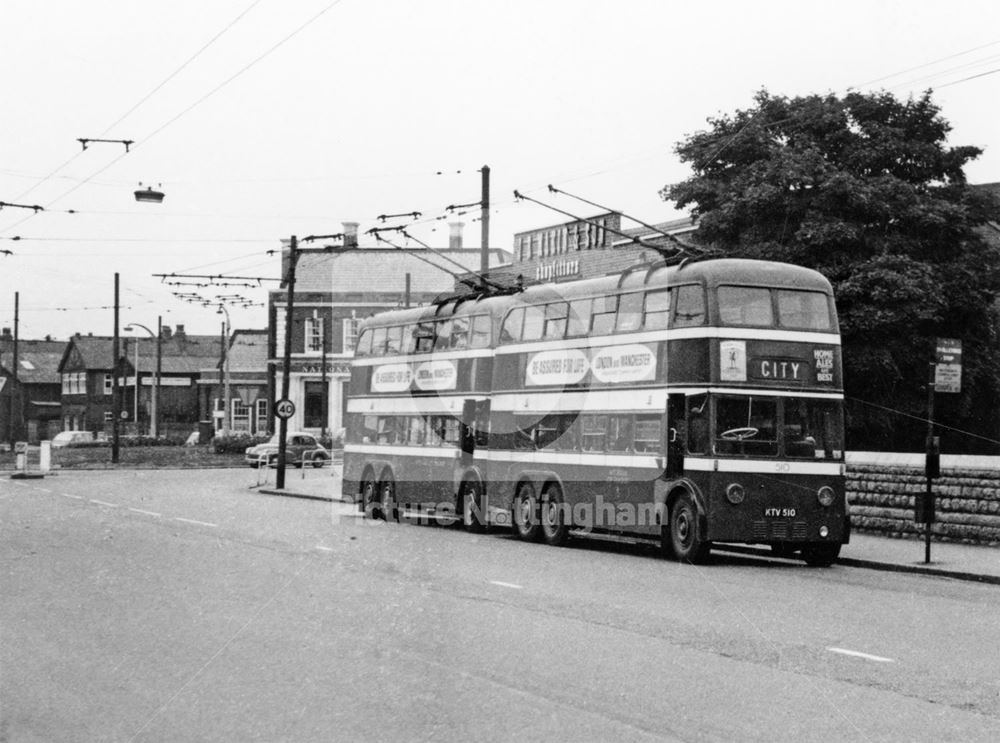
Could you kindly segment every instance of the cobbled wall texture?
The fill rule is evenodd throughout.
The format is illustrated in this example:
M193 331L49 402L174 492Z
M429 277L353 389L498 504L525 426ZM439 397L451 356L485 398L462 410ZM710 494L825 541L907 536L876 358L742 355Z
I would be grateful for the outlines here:
M848 465L846 481L847 495L850 503L852 528L859 531L901 538L916 538L924 535L925 525L914 521L914 502L917 495L926 492L926 481L922 469L902 466ZM934 480L932 487L936 502L936 520L931 531L935 540L1000 546L1000 472L993 470L942 469L941 477Z

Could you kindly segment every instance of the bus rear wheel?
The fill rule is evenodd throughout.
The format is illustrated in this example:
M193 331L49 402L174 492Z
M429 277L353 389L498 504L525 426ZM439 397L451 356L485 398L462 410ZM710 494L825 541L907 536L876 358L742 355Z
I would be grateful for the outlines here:
M697 563L705 561L711 549L711 544L701 532L699 514L693 499L689 494L683 493L676 498L670 510L668 523L663 527L667 532L662 538L668 541L670 550L678 561L690 563Z
M382 514L382 518L387 521L399 521L399 513L396 501L396 494L394 481L391 474L385 474L380 485L380 509Z
M466 531L474 533L482 532L485 527L482 511L482 487L478 480L465 480L460 493L462 521L462 525Z
M366 518L378 518L380 515L379 504L377 501L379 489L378 484L370 473L363 479L361 490L361 500L363 513Z
M541 531L538 516L538 503L534 486L528 482L522 482L517 488L514 500L512 518L514 534L523 541L537 541L541 535Z
M836 560L839 556L841 545L838 543L814 543L803 546L802 551L802 556L807 565L814 567L830 567Z
M565 543L569 535L569 526L565 511L565 502L562 495L562 489L557 485L553 484L546 487L542 493L540 517L542 536L546 544L553 546L559 546Z

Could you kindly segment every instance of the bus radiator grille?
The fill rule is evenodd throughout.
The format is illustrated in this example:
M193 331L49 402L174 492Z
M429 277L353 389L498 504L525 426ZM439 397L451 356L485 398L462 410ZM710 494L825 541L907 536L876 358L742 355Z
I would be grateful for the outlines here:
M805 521L765 521L761 520L752 522L752 538L756 541L783 540L798 540L805 539L807 535L807 525Z

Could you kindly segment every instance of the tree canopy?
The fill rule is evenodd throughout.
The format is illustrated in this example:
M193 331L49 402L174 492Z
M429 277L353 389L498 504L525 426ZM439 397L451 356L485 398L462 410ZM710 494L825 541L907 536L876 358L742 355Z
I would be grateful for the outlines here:
M997 451L1000 399L1000 336L996 302L1000 289L1000 241L984 240L982 227L1000 212L991 192L968 186L963 167L982 153L978 147L947 145L950 127L928 93L903 101L886 92L785 98L761 90L750 108L707 120L711 128L689 136L675 147L679 157L693 169L692 177L662 189L661 196L691 210L698 223L698 239L729 255L789 262L819 270L833 282L842 330L850 448L920 450L925 430L916 419L926 417L926 382L936 336L962 339L964 343L962 395L937 395L941 421L971 434L947 433L943 441L951 451Z

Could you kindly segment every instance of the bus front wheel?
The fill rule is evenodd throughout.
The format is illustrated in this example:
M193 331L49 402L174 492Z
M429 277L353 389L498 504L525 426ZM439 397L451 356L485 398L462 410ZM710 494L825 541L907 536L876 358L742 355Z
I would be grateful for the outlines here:
M514 532L522 541L537 541L541 534L538 516L538 504L534 486L528 482L523 482L518 487L514 498L512 518Z
M681 493L674 502L670 510L668 523L663 528L668 531L664 536L665 540L669 542L669 547L676 559L681 562L696 563L703 562L707 557L711 548L711 543L705 539L701 529L698 511L693 499L688 493Z

